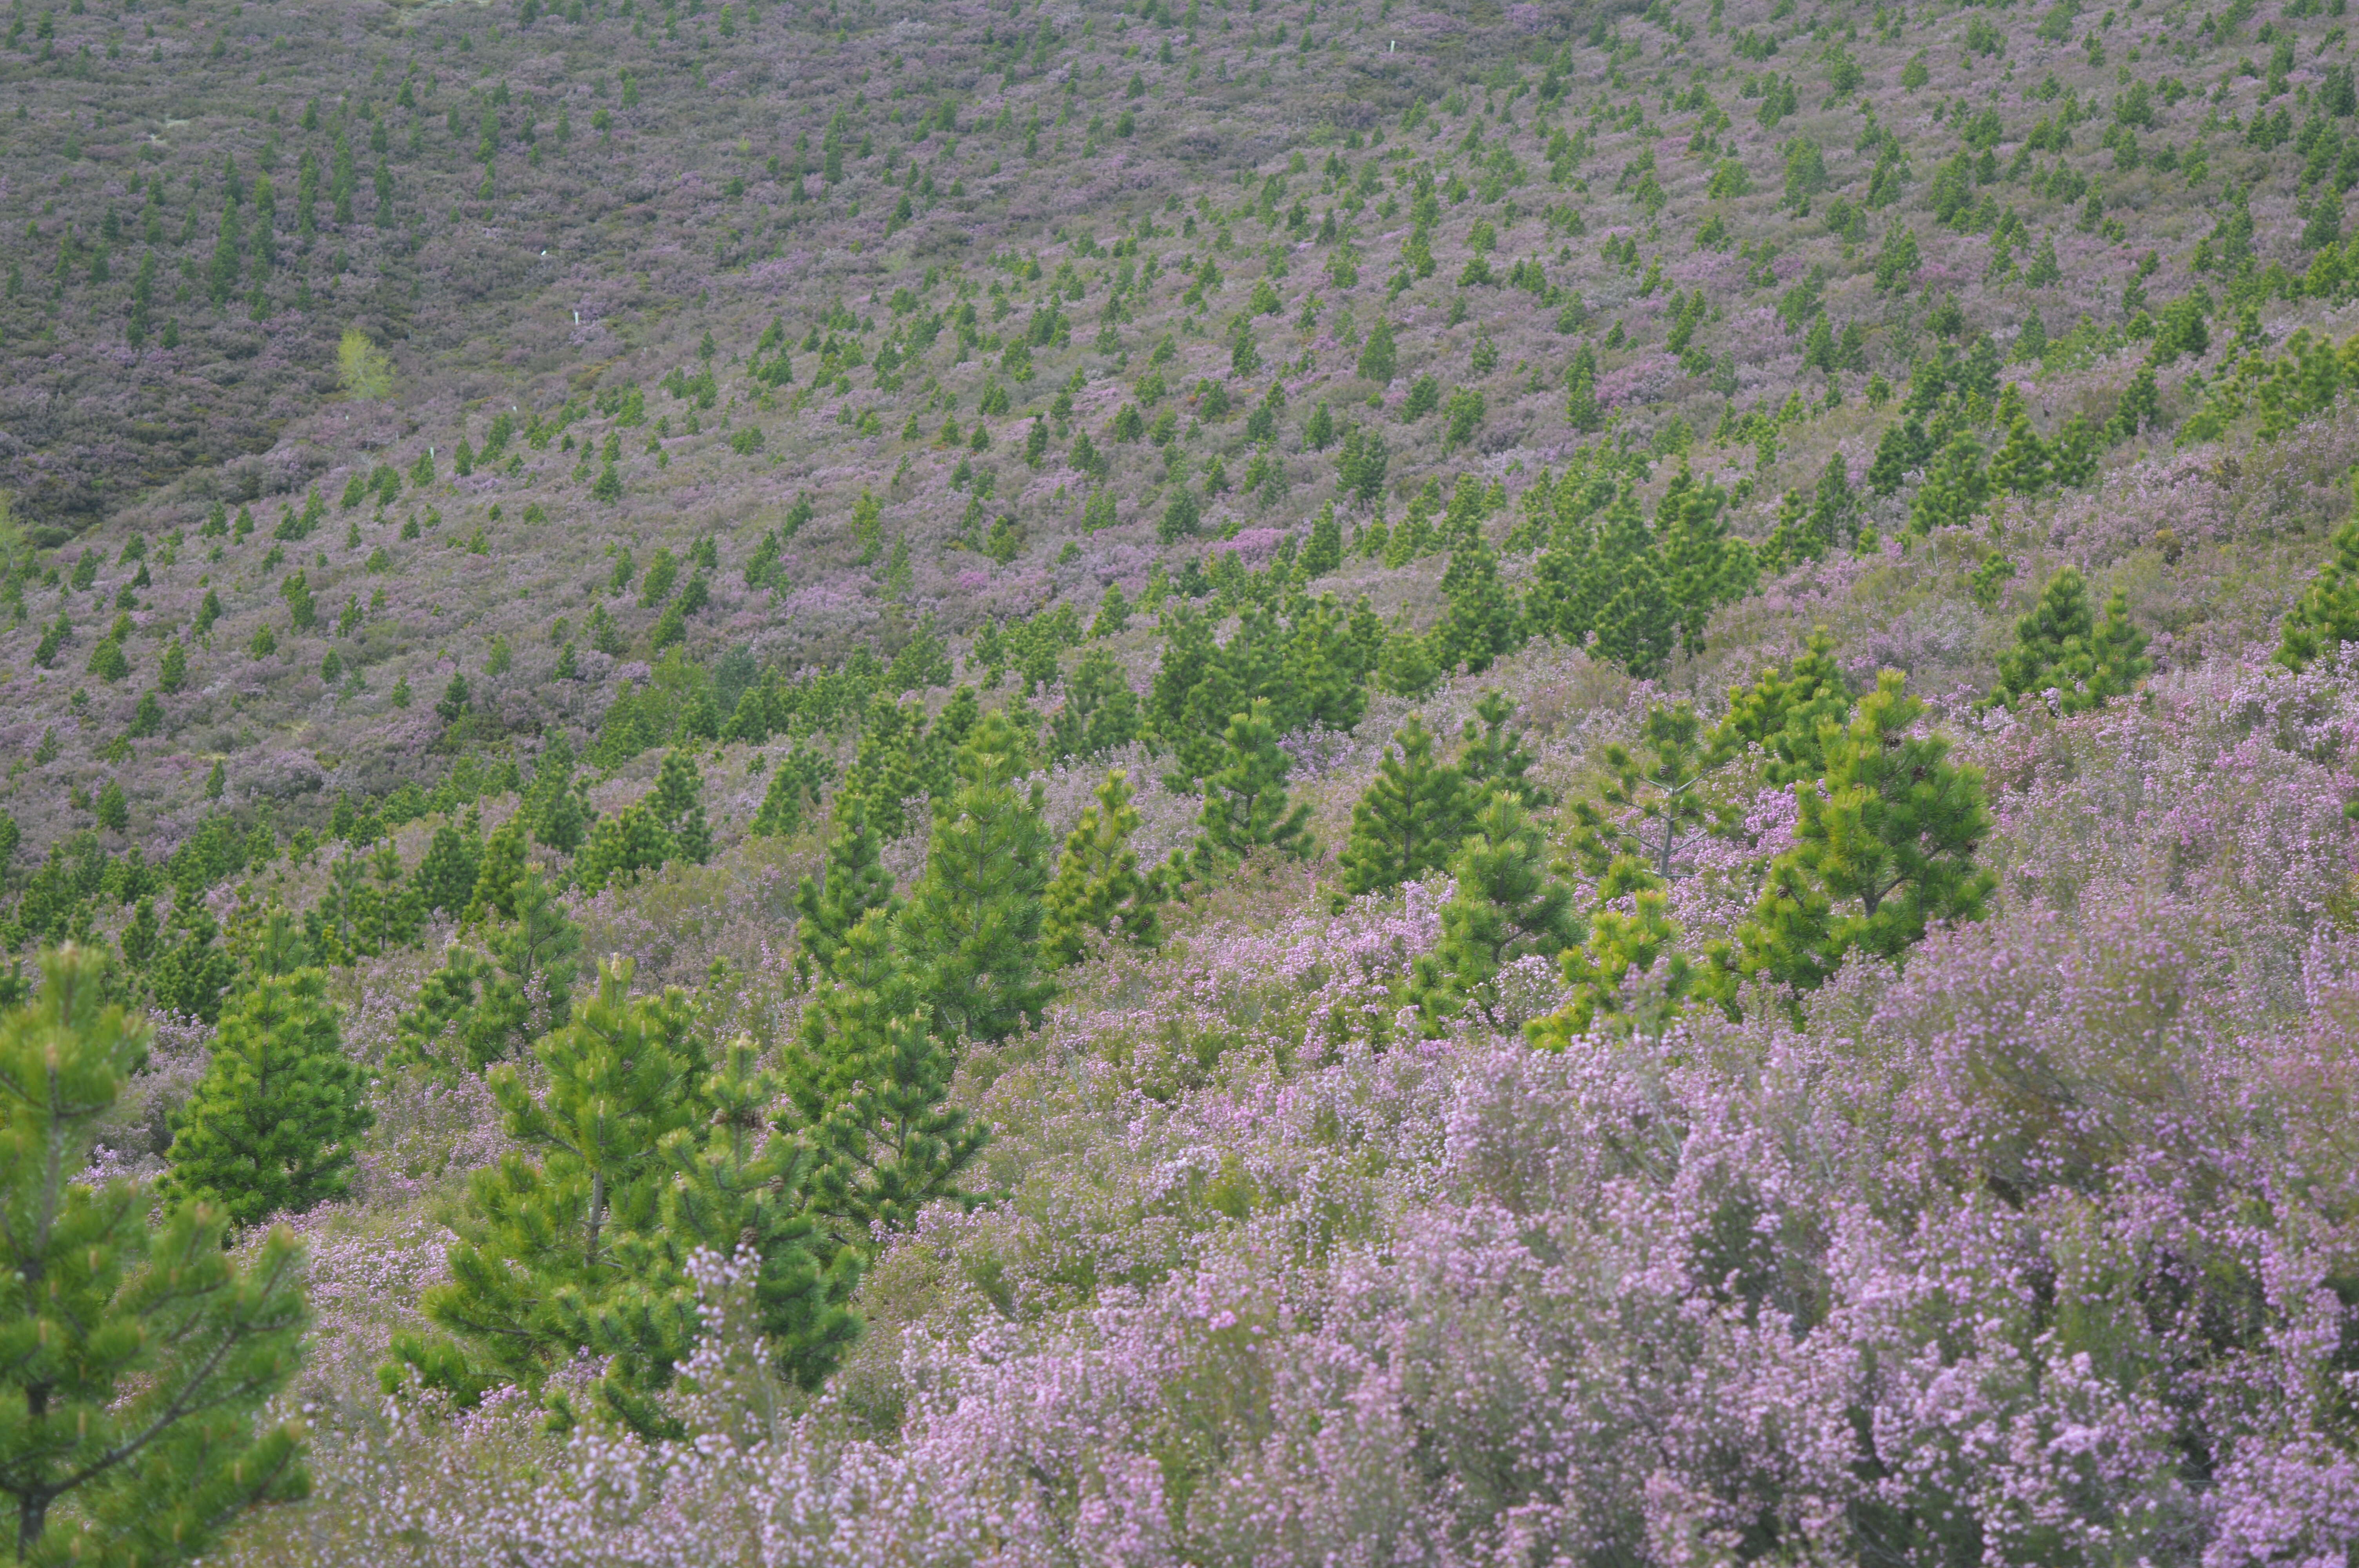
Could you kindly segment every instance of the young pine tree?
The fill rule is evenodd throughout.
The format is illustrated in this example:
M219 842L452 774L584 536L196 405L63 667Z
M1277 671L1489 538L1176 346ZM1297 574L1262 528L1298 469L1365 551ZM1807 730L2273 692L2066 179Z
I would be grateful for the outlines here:
M1054 878L1044 893L1041 951L1043 962L1057 968L1085 957L1092 935L1116 936L1142 948L1158 945L1161 932L1155 887L1141 873L1131 840L1139 822L1125 772L1114 769L1097 788L1095 803L1086 808L1064 844Z
M1629 911L1602 906L1593 919L1586 942L1564 950L1560 973L1572 996L1561 1009L1526 1025L1527 1038L1542 1049L1563 1050L1575 1037L1591 1034L1659 1036L1679 1015L1700 1003L1713 1002L1734 1017L1734 976L1724 944L1712 944L1701 965L1680 949L1683 929L1669 912L1669 895L1662 888L1610 874L1599 890L1603 900L1629 894ZM1617 873L1634 869L1627 860L1617 863Z
M417 1006L397 1019L397 1042L389 1059L396 1065L414 1064L444 1075L483 1071L495 1062L519 1057L539 1038L564 1022L569 1013L572 984L580 973L581 932L559 905L537 869L531 869L516 891L515 919L483 933L483 951L456 944L422 988Z
M791 1113L779 1118L777 1128L805 1141L819 1155L810 1184L810 1211L832 1246L865 1256L875 1249L877 1231L907 1231L925 1206L938 1200L966 1201L958 1182L989 1139L989 1130L947 1102L955 1057L929 1025L924 977L894 946L892 925L881 911L872 911L848 935L832 977L806 1007L784 1076Z
M1223 762L1207 780L1200 823L1202 829L1193 848L1189 868L1198 879L1207 881L1258 848L1268 847L1294 859L1308 858L1315 848L1305 827L1311 808L1307 805L1291 807L1286 785L1291 761L1278 745L1267 699L1256 698L1248 711L1234 714L1225 730Z
M1496 557L1477 533L1453 547L1441 584L1448 606L1447 612L1430 638L1437 659L1447 670L1463 665L1471 674L1487 670L1497 658L1519 646L1524 639L1516 600L1499 579Z
M2077 568L2066 566L2050 578L2037 606L2017 622L2016 645L1999 659L2000 682L1992 700L2012 707L2052 689L2058 691L2060 710L2067 715L2102 707L2108 698L2127 694L2153 667L2145 654L2146 637L2129 622L2124 595L2114 594L2100 622L2092 614L2085 586Z
M859 797L848 795L838 802L836 831L828 842L824 864L819 878L805 876L798 884L794 899L799 916L795 937L795 971L799 984L809 985L826 973L847 934L870 910L881 908L897 914L900 905L891 876L881 864L882 836L870 823Z
M1496 689L1485 691L1476 704L1475 717L1466 720L1461 730L1462 749L1456 765L1474 797L1469 809L1478 809L1485 797L1504 795L1515 799L1526 811L1541 809L1554 803L1552 795L1529 775L1538 759L1523 745L1524 731L1508 730L1516 710L1513 702Z
M2332 539L2333 557L2320 569L2285 620L2277 662L2298 672L2321 657L2332 658L2343 643L2359 640L2359 515L2339 527Z
M1767 974L1799 990L1816 988L1853 949L1896 959L1919 940L1933 922L1980 919L1995 878L1976 867L1973 853L1992 827L1981 773L1948 761L1949 741L1939 736L1911 736L1925 705L1905 691L1905 676L1887 669L1843 729L1827 735L1824 787L1797 784L1796 848L1772 862L1767 885L1742 935L1745 972Z
M1415 961L1409 995L1429 1034L1438 1035L1449 1020L1471 1010L1495 1029L1506 1027L1496 979L1507 965L1528 956L1553 957L1582 941L1586 934L1570 887L1548 873L1546 836L1512 794L1495 794L1476 817L1473 829L1451 866L1457 890L1441 913L1442 935L1435 950Z
M536 1087L513 1064L495 1069L488 1080L513 1148L498 1163L471 1177L471 1216L449 1251L450 1278L424 1292L423 1314L456 1341L397 1334L382 1379L392 1392L406 1382L405 1368L469 1407L489 1388L506 1382L539 1397L548 1376L589 1346L588 1322L625 1288L646 1288L627 1269L630 1238L657 1227L673 1171L662 1145L676 1131L693 1138L711 1118L699 1088L707 1077L692 1008L678 989L655 997L630 995L631 963L621 958L601 967L599 989L565 1028L543 1037L534 1047L544 1082ZM624 1385L662 1379L669 1364L659 1353L647 1366L617 1368Z
M514 920L521 887L528 872L527 825L521 811L492 833L484 841L473 892L461 916L462 926L477 927L490 920Z
M413 876L413 886L419 897L420 908L429 912L439 910L454 918L462 914L473 897L484 851L476 814L471 809L462 826L446 822L437 828Z
M1041 817L1042 787L1017 788L1028 751L1021 735L1001 712L979 719L956 755L959 786L936 806L926 869L900 918L900 932L930 1010L930 1028L944 1040L996 1041L1035 1022L1057 987L1039 972L1042 897L1049 879L1048 830Z
M1833 640L1823 626L1814 629L1802 654L1787 668L1765 667L1754 685L1733 691L1730 710L1714 735L1714 743L1733 755L1752 745L1761 747L1767 781L1779 786L1822 776L1825 765L1821 737L1824 725L1841 726L1849 717L1853 697L1833 655Z
M1353 807L1352 832L1340 860L1345 898L1386 890L1440 870L1455 857L1466 835L1474 804L1458 768L1435 762L1433 741L1419 715L1412 714L1383 757L1375 775Z
M580 848L590 827L587 814L574 784L575 759L572 747L561 730L553 730L536 765L531 792L525 805L534 837L539 843L570 855Z
M238 1225L252 1225L276 1212L302 1210L348 1191L356 1139L375 1119L366 1103L367 1074L342 1050L335 1011L321 969L307 968L287 976L264 979L236 998L221 1018L209 1066L189 1101L175 1114L165 1189L183 1198L216 1206Z
M690 1267L699 1249L726 1255L750 1244L759 1260L755 1288L756 1317L777 1376L806 1390L817 1389L860 1335L862 1325L846 1303L860 1277L865 1253L832 1240L809 1206L810 1184L820 1163L810 1143L770 1129L769 1113L788 1087L787 1076L760 1066L761 1047L742 1034L721 1049L720 1062L700 1088L711 1116L701 1134L676 1130L660 1145L672 1177L661 1195L658 1225L621 1238L614 1250L620 1282L601 1304L582 1309L571 1329L593 1353L608 1358L608 1370L595 1392L603 1411L642 1435L682 1436L681 1423L658 1400L676 1365L690 1354L704 1325Z
M1729 761L1729 749L1716 739L1705 738L1691 706L1683 701L1672 707L1652 706L1642 727L1640 749L1636 754L1617 743L1606 747L1603 759L1612 773L1600 793L1604 805L1616 809L1611 816L1590 802L1576 802L1572 810L1579 831L1573 847L1576 857L1591 877L1606 878L1616 861L1630 862L1625 876L1636 885L1660 886L1675 876L1679 847L1717 824L1721 812L1704 786Z
M712 840L702 803L702 782L691 752L677 748L666 755L655 787L646 801L655 817L671 839L677 858L701 865L711 857Z
M170 1205L153 1227L148 1195L126 1181L94 1190L77 1180L89 1166L96 1130L147 1054L146 1030L107 1001L103 955L71 946L42 956L44 983L34 1002L0 1018L0 1494L14 1509L15 1553L19 1562L165 1564L208 1555L233 1520L259 1505L298 1499L307 1492L299 1422L257 1425L257 1418L295 1376L306 1322L299 1248L287 1229L275 1228L243 1262L226 1248L228 1217L202 1201Z

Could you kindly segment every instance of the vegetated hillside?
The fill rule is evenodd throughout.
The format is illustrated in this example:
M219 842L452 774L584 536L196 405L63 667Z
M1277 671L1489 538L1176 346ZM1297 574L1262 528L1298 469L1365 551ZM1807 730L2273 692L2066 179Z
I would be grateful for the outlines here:
M0 84L0 315L7 943L96 946L159 1042L100 1132L99 1171L295 1219L313 1255L304 1369L253 1395L311 1414L315 1497L230 1537L233 1561L684 1562L2329 1562L2359 1530L2348 1380L2359 1322L2352 1022L2359 542L2350 514L2359 120L2338 2L2107 11L1774 5L1014 6L95 5L11 13ZM275 1132L233 1065L267 1038L322 1086ZM241 1137L318 1145L264 1180ZM619 1131L588 1154L562 1129L599 1106Z

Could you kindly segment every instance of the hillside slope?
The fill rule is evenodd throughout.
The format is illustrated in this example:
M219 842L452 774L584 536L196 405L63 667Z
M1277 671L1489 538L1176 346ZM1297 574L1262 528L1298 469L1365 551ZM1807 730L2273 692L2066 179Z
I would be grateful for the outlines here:
M675 4L72 3L13 12L0 57L1 926L16 1000L39 946L93 944L163 1032L97 1159L134 1178L161 1171L223 1005L294 957L323 968L375 1109L349 1194L300 1213L320 1322L288 1403L312 1412L319 1496L232 1539L239 1562L1066 1562L2338 1561L2352 1519L2354 855L2353 485L2359 113L2339 0L2104 10L1695 0L1635 5ZM682 987L702 1062L742 1031L788 1077L911 995L927 999L927 1111L991 1130L965 1174L829 1243L859 1261L861 1339L799 1386L761 1366L783 1333L714 1256L660 1275L707 1357L658 1394L690 1444L544 1434L544 1410L599 1385L571 1351L482 1406L380 1394L397 1336L448 1330L452 1248L491 1244L494 1174L527 1124L494 1100L503 1057L549 1094L564 987L521 969L501 1030L455 979L522 949L528 860L568 945L629 962L628 991ZM949 943L958 859L1017 936ZM769 1101L782 1132L820 1139L819 1089ZM889 903L860 948L840 899L853 882Z

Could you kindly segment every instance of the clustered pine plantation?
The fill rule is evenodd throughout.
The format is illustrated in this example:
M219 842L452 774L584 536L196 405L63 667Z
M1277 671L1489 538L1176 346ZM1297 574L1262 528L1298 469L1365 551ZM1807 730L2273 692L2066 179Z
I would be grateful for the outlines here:
M2359 102L2342 0L2106 8L1675 0L1615 10L1254 0L946 9L899 0L498 0L474 6L70 0L0 26L0 1478L23 1561L145 1563L1482 1562L2261 1564L2343 1562L2354 1534L2352 978L2359 975L2359 445L2348 412L2359 374Z

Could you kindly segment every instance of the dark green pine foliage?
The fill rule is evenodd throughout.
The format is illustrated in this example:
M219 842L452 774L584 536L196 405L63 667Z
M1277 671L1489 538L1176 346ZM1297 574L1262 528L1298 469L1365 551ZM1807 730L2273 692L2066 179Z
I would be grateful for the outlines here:
M1680 617L1636 497L1625 491L1604 514L1599 530L1594 566L1583 597L1594 605L1593 654L1644 680L1660 673L1677 644Z
M1478 533L1471 533L1454 546L1440 584L1449 609L1430 637L1437 662L1452 670L1462 665L1471 674L1487 670L1495 659L1516 649L1524 641L1516 600L1500 581L1496 557Z
M477 812L471 806L461 826L445 822L436 829L411 881L421 910L439 911L454 919L464 911L473 895L484 850Z
M580 848L589 828L589 815L574 784L575 755L561 729L553 731L538 762L530 791L524 803L523 812L527 817L535 838L541 844L570 855Z
M789 838L800 831L808 806L816 806L821 792L833 773L830 762L799 741L785 757L776 760L762 805L749 826L749 832L757 837Z
M1002 713L993 712L978 721L955 760L961 785L936 806L926 868L901 915L899 929L930 1011L929 1027L944 1040L997 1041L1036 1022L1057 986L1039 970L1043 894L1049 880L1049 832L1041 816L1042 786L1036 781L1027 791L1016 784L1027 762L1023 739Z
M1573 429L1585 433L1597 430L1604 422L1604 411L1595 393L1597 363L1594 349L1585 341L1577 351L1566 373L1568 394L1567 420Z
M808 1198L811 1215L832 1247L864 1255L876 1247L879 1232L908 1231L924 1207L936 1201L970 1202L959 1182L989 1139L989 1130L948 1101L955 1054L931 1029L924 978L895 946L892 926L882 912L872 912L849 935L832 977L806 1006L788 1057L784 1087L791 1113L778 1118L777 1128L805 1141L819 1155Z
M323 972L309 968L288 976L266 978L243 992L223 1014L205 1076L173 1119L174 1139L168 1155L167 1190L182 1198L217 1206L237 1225L252 1225L278 1211L299 1211L343 1195L349 1188L355 1141L375 1120L366 1104L367 1073L343 1053Z
M165 924L163 942L147 972L149 995L160 1009L209 1024L217 1022L225 992L237 978L237 961L219 944L220 926L200 900L176 900L173 913Z
M1114 751L1138 738L1142 725L1140 703L1111 651L1101 645L1088 648L1065 683L1066 702L1050 726L1049 746L1052 758L1059 761Z
M1310 581L1334 571L1340 567L1343 556L1343 535L1332 500L1324 504L1315 519L1309 538L1297 563L1303 580Z
M1750 546L1730 535L1726 520L1728 494L1711 480L1696 481L1684 463L1670 481L1657 512L1656 530L1663 588L1675 608L1680 644L1691 657L1704 650L1704 633L1713 611L1753 591L1758 567Z
M707 1072L689 999L675 988L656 998L630 996L631 962L619 958L601 968L599 989L568 1025L535 1044L543 1081L536 1086L512 1064L495 1068L488 1080L513 1147L497 1164L470 1177L470 1210L449 1253L450 1278L425 1292L421 1310L451 1341L397 1333L384 1379L390 1392L404 1386L408 1369L465 1407L492 1387L510 1383L538 1398L549 1375L588 1348L594 1317L622 1291L647 1289L649 1281L632 1273L631 1238L658 1226L673 1170L662 1146L674 1132L693 1138L711 1118L701 1089ZM609 1379L623 1390L661 1386L669 1366L660 1346L653 1357L618 1354Z
M2333 558L2321 568L2286 618L2276 661L2298 672L2320 658L2332 658L2343 643L2359 640L2359 516L2343 524L2332 537Z
M701 865L710 859L712 845L702 803L702 782L692 754L682 748L669 752L660 768L656 786L645 801L672 841L676 858Z
M2035 608L2017 621L2016 644L1999 659L1999 684L1991 700L2012 708L2055 689L2060 711L2067 715L2102 707L2108 698L2128 694L2153 668L2145 654L2146 637L2128 620L2125 598L2118 592L2111 597L2102 622L2093 616L2084 582L2076 568L2066 566L2052 575Z
M41 956L43 983L34 1001L0 1017L0 1496L12 1505L16 1558L26 1563L159 1565L208 1556L231 1523L259 1506L304 1497L300 1422L260 1419L295 1376L307 1320L299 1244L280 1227L242 1255L230 1249L229 1217L205 1202L169 1204L155 1224L150 1194L129 1181L94 1189L84 1183L98 1130L147 1056L147 1031L110 1002L104 954L71 946Z
M771 1113L788 1089L788 1076L761 1067L762 1047L743 1033L720 1049L718 1065L698 1087L708 1119L701 1132L675 1130L659 1145L671 1178L661 1193L658 1225L621 1237L614 1253L621 1281L602 1303L581 1313L573 1330L594 1353L613 1358L596 1391L600 1406L627 1428L645 1436L684 1436L681 1424L657 1399L675 1367L693 1351L702 1325L690 1265L700 1249L723 1255L749 1247L758 1260L754 1300L773 1367L780 1378L806 1390L817 1390L863 1330L847 1303L862 1274L864 1255L830 1238L810 1204L821 1161L810 1143L768 1126Z
M1788 492L1781 503L1778 522L1762 552L1760 574L1773 577L1803 562L1823 560L1833 549L1849 544L1858 534L1858 498L1850 486L1845 459L1838 452L1831 455L1813 496L1806 499L1800 491Z
M1364 711L1367 696L1365 682L1373 667L1373 657L1358 644L1351 622L1332 592L1315 600L1297 600L1290 611L1291 625L1278 679L1289 730L1315 726L1347 731L1355 728Z
M1513 1028L1499 991L1498 978L1506 966L1529 956L1551 957L1583 941L1587 930L1574 906L1572 889L1548 873L1546 834L1511 794L1500 793L1484 805L1451 867L1457 888L1441 913L1441 936L1434 951L1417 958L1408 994L1429 1035L1438 1035L1449 1021L1470 1011L1495 1030Z
M1786 668L1766 667L1753 685L1732 692L1731 708L1714 735L1717 743L1733 752L1753 745L1762 749L1766 781L1777 786L1822 776L1825 767L1822 728L1844 724L1852 708L1852 693L1833 656L1833 642L1824 626L1814 628L1804 652Z
M1125 771L1111 771L1063 844L1055 876L1045 892L1041 945L1043 961L1052 967L1067 967L1086 956L1093 937L1116 938L1144 948L1158 946L1161 933L1156 887L1141 873L1132 839L1139 822Z
M1881 439L1866 477L1867 487L1877 496L1888 496L1897 492L1908 473L1921 469L1932 455L1933 444L1920 419L1912 413L1897 424L1887 427Z
M854 804L890 838L900 836L908 801L939 793L947 784L947 758L940 737L929 735L925 708L919 701L901 702L880 693L871 699L863 716L860 737L834 807L839 818Z
M642 799L595 824L574 863L574 875L582 891L595 895L611 883L628 883L643 871L655 870L675 859L701 864L710 856L712 844L701 801L701 780L691 753L677 748L666 755L655 787Z
M563 912L536 868L527 871L516 896L514 919L482 931L482 947L455 944L422 988L416 1006L397 1018L396 1044L388 1060L395 1065L415 1065L437 1073L481 1072L495 1062L520 1057L536 1041L566 1021L573 985L580 973L581 932Z
M1340 860L1344 898L1388 890L1408 881L1422 879L1445 867L1458 853L1478 799L1471 796L1459 768L1435 761L1433 739L1419 715L1412 714L1381 760L1375 775L1354 806L1351 833Z
M1949 761L1945 738L1913 734L1925 705L1905 691L1905 676L1887 669L1841 730L1827 730L1824 784L1797 784L1796 848L1772 861L1763 891L1741 935L1743 968L1806 990L1822 983L1852 950L1897 959L1936 922L1980 919L1995 878L1976 867L1973 853L1992 828L1981 773Z
M1535 635L1551 635L1571 646L1583 646L1592 632L1603 601L1600 529L1597 518L1615 499L1615 483L1608 478L1580 484L1569 477L1555 489L1552 515L1525 606L1525 625Z
M1258 604L1245 607L1227 644L1215 644L1212 618L1177 604L1163 612L1167 645L1147 704L1155 735L1173 752L1174 764L1163 782L1175 793L1193 793L1201 781L1223 764L1223 737L1230 719L1259 699L1270 702L1274 721L1291 730L1315 719L1340 728L1357 719L1356 699L1337 691L1332 671L1342 665L1341 625L1334 613L1299 617L1292 637ZM1311 685L1299 693L1289 690L1290 676L1314 676ZM1299 664L1289 656L1305 637L1324 639L1318 646L1305 645ZM1326 672L1306 668L1323 663Z
M1603 805L1615 809L1611 816L1589 801L1576 802L1571 809L1578 829L1572 849L1584 872L1601 881L1659 887L1676 875L1680 846L1719 824L1721 810L1704 786L1729 762L1729 748L1716 737L1706 737L1691 705L1684 701L1672 706L1654 705L1647 711L1636 753L1616 742L1606 747L1603 758L1610 774L1598 794Z
M462 926L478 927L489 920L514 920L521 887L528 871L527 825L520 812L493 832L484 841L473 891L461 917Z
M807 986L827 972L849 931L874 908L897 914L899 906L890 874L881 863L883 838L870 823L861 804L857 800L839 805L836 830L826 846L825 860L819 877L805 876L794 892L798 917L794 965L799 982Z
M1234 714L1223 732L1224 762L1207 780L1200 819L1201 830L1190 857L1189 871L1207 881L1258 849L1268 848L1295 859L1307 858L1315 847L1306 829L1310 806L1291 806L1286 785L1292 763L1279 745L1267 700L1256 700L1250 709Z
M1963 526L1972 522L1990 496L1990 479L1983 465L1983 447L1970 435L1962 431L1952 437L1933 460L1911 502L1908 524L1915 533L1925 534L1940 526Z
M1486 690L1476 704L1475 714L1462 728L1462 750L1456 764L1473 795L1469 810L1477 810L1485 798L1501 795L1511 797L1528 812L1553 805L1553 795L1530 774L1538 759L1524 746L1524 730L1509 729L1516 712L1515 703L1497 689Z

